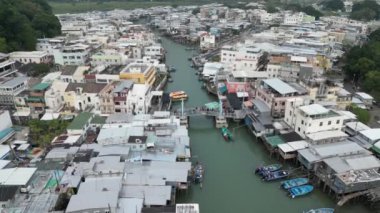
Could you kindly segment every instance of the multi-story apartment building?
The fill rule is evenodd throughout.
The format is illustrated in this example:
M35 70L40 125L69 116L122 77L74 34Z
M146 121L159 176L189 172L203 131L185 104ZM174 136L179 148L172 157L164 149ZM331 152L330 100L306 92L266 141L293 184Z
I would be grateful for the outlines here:
M5 106L13 106L14 104L14 100L15 96L16 96L27 89L28 85L28 78L26 77L14 77L16 78L12 78L2 79L4 80L0 82L0 105Z
M45 95L46 91L50 88L50 84L48 83L39 83L31 88L30 91L28 99L27 98L27 103L30 108L31 112L32 112L32 116L37 116L45 112L46 104L45 99Z
M245 70L254 71L258 68L258 64L262 55L261 49L253 47L235 48L234 48L230 46L226 46L222 48L221 53L221 62L227 65L231 68L232 71L240 71Z
M336 130L342 130L343 124L344 116L330 109L328 109L318 104L312 104L310 105L306 104L305 100L301 98L294 98L288 100L286 104L285 121L287 123L293 128L294 128L296 133L298 133L301 137L305 138L309 134L325 131Z
M62 47L63 47L65 41L64 38L40 38L42 39L37 39L36 48L37 51L43 51L49 54L49 55L53 55L53 51L54 49L58 49Z
M14 75L14 74L17 70L15 63L16 62L9 59L9 55L7 54L0 53L0 77L4 77Z
M163 60L165 56L165 52L163 47L162 46L158 44L153 44L155 45L145 46L144 49L144 56L149 56L149 57L154 59Z
M129 79L134 81L135 83L140 84L146 84L152 86L156 79L156 71L155 67L150 64L146 63L132 63L128 65L120 72L120 79Z
M124 80L120 81L116 81L109 84L99 93L100 101L100 110L102 114L109 114L121 112L125 113L128 112L127 99L129 92L133 87L134 83L132 80Z
M84 65L88 63L89 61L89 55L91 48L89 45L81 44L75 44L73 45L65 46L61 48L53 50L54 60L55 58L55 63L62 65Z
M256 91L256 98L263 101L271 110L271 115L274 117L283 117L285 112L285 105L287 100L294 97L306 95L306 91L303 91L286 83L281 80L276 78L266 79L261 81Z

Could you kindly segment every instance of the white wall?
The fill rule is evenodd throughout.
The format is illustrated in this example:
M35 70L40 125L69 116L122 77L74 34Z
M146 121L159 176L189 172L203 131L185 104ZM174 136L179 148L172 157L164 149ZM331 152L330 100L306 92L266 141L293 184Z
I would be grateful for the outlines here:
M0 113L0 131L4 130L4 129L12 127L13 124L12 123L11 118L9 112L9 111L5 110L7 111L0 111L1 115Z

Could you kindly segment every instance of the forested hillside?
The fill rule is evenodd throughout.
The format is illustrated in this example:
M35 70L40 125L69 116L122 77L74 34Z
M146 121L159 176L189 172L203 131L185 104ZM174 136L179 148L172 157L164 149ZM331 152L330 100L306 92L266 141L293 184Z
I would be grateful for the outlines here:
M52 14L52 10L48 3L44 0L0 0L0 52L8 52L18 50L34 50L37 38L44 37L51 37L59 35L61 32L61 27L58 19Z

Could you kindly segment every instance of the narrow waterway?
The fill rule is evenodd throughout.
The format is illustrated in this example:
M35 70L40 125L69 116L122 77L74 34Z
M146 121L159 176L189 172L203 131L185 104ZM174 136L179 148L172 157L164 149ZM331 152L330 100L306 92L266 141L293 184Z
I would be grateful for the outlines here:
M193 185L189 191L178 196L177 202L184 202L188 203L195 202L200 204L200 209L202 213L247 213L251 212L264 213L278 212L293 213L299 213L312 208L331 207L335 207L333 200L319 190L315 190L311 195L305 197L294 199L290 199L284 190L280 189L279 183L267 183L263 182L252 173L254 167L263 163L272 163L276 161L270 160L268 153L264 148L262 144L257 143L255 138L248 131L246 127L237 128L233 131L235 141L229 143L225 142L219 132L214 126L214 120L210 118L200 117L191 117L190 122L189 133L190 135L193 160L201 162L205 165L206 171L202 190L198 185ZM179 90L183 90L187 92L189 96L189 100L184 105L188 107L193 106L200 106L206 103L217 100L216 98L207 94L205 90L201 88L201 83L195 74L195 70L190 67L191 63L187 59L192 56L195 52L186 50L184 46L175 43L165 38L162 38L162 44L167 51L166 60L167 64L175 67L177 71L172 73L173 83L168 83L166 90L168 92ZM362 205L358 204L351 204L335 210L336 212L359 213L371 212ZM173 106L179 108L180 104Z

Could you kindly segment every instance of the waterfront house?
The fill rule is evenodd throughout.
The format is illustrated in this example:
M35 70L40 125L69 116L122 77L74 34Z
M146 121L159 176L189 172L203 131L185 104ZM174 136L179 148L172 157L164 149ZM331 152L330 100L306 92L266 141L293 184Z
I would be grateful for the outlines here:
M363 148L356 143L349 141L343 141L345 142L327 143L329 144L313 145L309 146L309 148L300 150L298 152L298 157L297 155L298 160L306 169L314 171L317 169L320 162L327 158L338 157L352 156L369 155L372 153Z
M286 105L285 122L290 126L295 129L296 132L304 138L306 138L308 134L324 131L335 130L341 130L343 126L343 122L344 116L343 116L332 110L324 107L318 104L304 105L305 102L301 99L289 99Z
M288 84L277 78L270 79L266 79L261 81L259 86L256 91L256 98L264 102L271 110L271 116L276 117L283 117L285 114L285 104L287 100L295 97L305 95L302 91L300 91Z
M378 187L380 184L380 174L378 171L380 167L380 160L374 156L370 155L362 155L358 156L334 157L323 160L323 161L317 169L316 172L317 177L329 187L333 191L338 194L346 194L370 189Z
M252 102L252 113L246 115L245 120L244 118L245 123L250 130L256 137L260 137L266 134L270 134L274 132L274 128L271 115L270 114L270 108L262 101L258 99L254 99Z
M144 114L148 112L150 106L149 105L148 94L150 93L151 89L150 85L144 84L134 84L132 88L128 93L126 100L127 112L133 114Z
M144 63L145 64L137 63L131 63L125 67L120 73L120 79L132 80L137 84L146 84L150 86L155 82L156 78L156 71L155 67L150 64Z

